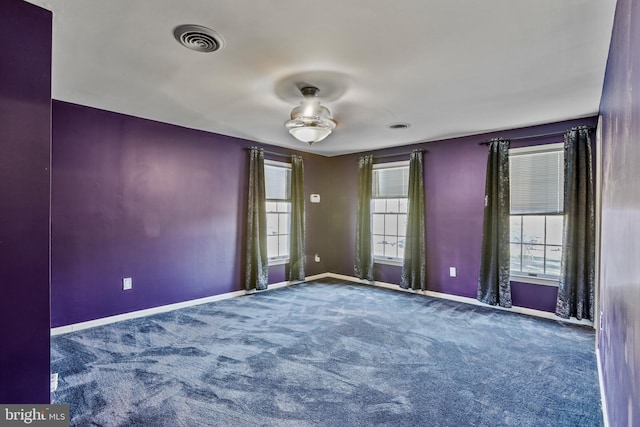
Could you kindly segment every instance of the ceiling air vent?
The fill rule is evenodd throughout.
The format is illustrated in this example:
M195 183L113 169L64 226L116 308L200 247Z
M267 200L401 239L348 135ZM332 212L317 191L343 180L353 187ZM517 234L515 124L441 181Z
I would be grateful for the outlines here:
M394 123L387 125L388 129L395 130L401 130L406 129L410 127L410 124L408 123L403 122L399 123Z
M192 50L199 52L214 52L221 49L224 45L224 42L220 35L213 30L199 25L182 25L175 28L173 32L174 36L179 43Z

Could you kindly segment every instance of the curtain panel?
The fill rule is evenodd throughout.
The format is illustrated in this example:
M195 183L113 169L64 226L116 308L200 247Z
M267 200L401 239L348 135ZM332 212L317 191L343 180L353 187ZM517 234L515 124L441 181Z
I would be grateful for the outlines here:
M356 276L361 279L373 280L373 261L371 237L371 210L372 188L373 162L373 156L370 155L359 158L358 163L358 191L357 214L356 237L356 247L354 271Z
M595 275L595 206L592 164L592 151L588 127L573 128L565 134L565 158L564 203L565 213L564 218L562 262L556 310L557 315L564 318L575 317L579 320L585 318L594 321Z
M490 142L487 166L485 193L485 201L481 263L478 285L477 299L487 304L508 307L512 306L511 292L509 279L510 267L509 236L510 213L509 158L509 141L505 139L495 139Z
M304 191L304 175L303 160L300 156L292 155L291 158L291 213L290 236L290 249L289 272L288 280L293 281L303 281L305 278L305 265L306 261L305 248L305 208L304 204L305 200Z
M426 262L425 239L425 202L424 185L423 162L423 154L422 150L414 150L411 154L409 172L408 197L408 209L403 266L400 287L407 289L417 289L426 290Z
M249 290L254 289L263 290L268 288L268 267L266 221L265 185L264 168L264 153L261 148L251 147L249 151L249 172L247 218L246 267L245 276L245 289Z

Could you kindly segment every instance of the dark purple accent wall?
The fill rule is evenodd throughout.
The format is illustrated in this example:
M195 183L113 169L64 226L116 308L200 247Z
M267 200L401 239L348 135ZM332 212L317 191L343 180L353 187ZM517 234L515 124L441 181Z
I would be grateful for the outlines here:
M512 300L515 306L539 310L549 312L555 312L557 295L557 287L553 286L536 285L527 283L515 282L511 281ZM401 267L383 264L374 264L374 276L376 280L383 282L398 284L400 283ZM475 298L475 295L462 295L468 297ZM445 292L444 293L452 294L452 292ZM440 290L436 292L443 292L444 291ZM446 272L448 275L448 266ZM456 279L451 278L452 281ZM429 286L429 290L432 290Z
M567 121L532 127L420 144L375 152L373 156L405 153L416 148L425 149L424 164L426 203L426 226L427 282L428 290L472 298L476 297L481 247L487 148L478 143L498 136L512 138L564 131L574 126L582 125L595 126L597 118L589 118ZM355 241L355 221L357 201L357 159L361 154L336 157L332 164L332 175L326 178L333 189L331 203L334 208L328 228L334 246L342 249L331 258L328 271L353 276ZM555 311L557 288L553 287L513 282L513 305L545 311ZM389 265L375 265L375 280L399 284L401 268ZM560 135L511 142L512 147L562 142L564 138ZM387 157L379 161L395 161L409 158L406 154L398 157ZM449 267L457 267L457 277L449 278Z
M247 154L244 148L256 143L62 102L53 101L52 194L52 327L60 326L133 311L225 293L243 289L245 219L246 215ZM304 153L306 188L315 191L321 186L322 158ZM314 229L323 217L307 202L309 235L307 251L311 254L321 251L321 239L314 239ZM285 265L270 268L270 284L286 279ZM133 277L133 290L122 291L123 277ZM313 263L310 255L308 275L317 274L322 267Z
M51 49L52 16L50 12L19 0L3 0L0 4L0 246L0 283L2 287L0 308L0 403L49 403L49 199L50 189Z
M640 204L640 101L638 95L640 91L640 55L637 50L640 43L640 2L633 0L618 0L601 104L603 147L603 185L600 302L602 328L598 336L603 382L608 410L609 426L640 426Z

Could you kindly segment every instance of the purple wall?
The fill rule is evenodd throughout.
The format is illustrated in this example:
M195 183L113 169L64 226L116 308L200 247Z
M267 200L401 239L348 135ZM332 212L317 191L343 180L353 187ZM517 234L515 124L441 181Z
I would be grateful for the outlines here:
M52 207L52 320L49 305L49 160L51 131L51 13L20 0L0 1L0 36L2 64L0 71L0 193L3 201L0 215L0 279L5 293L0 301L0 379L0 403L44 403L49 401L49 328L145 308L238 290L242 287L245 180L246 172L246 141L59 102L54 102ZM634 86L640 88L640 55L633 55L633 46L640 43L640 6L630 0L619 0L603 97L604 181L601 301L604 328L599 336L605 385L611 425L634 425L640 422L640 315L640 271L638 241L640 230L640 169L640 122L637 97L632 96ZM399 148L395 152L426 147L428 276L430 290L471 297L475 297L482 223L482 202L486 149L476 144L493 136L511 137L562 130L577 124L594 124L593 118ZM308 275L329 271L353 275L357 155L326 158L305 154L306 194L320 193L322 204L307 204L307 231ZM555 288L514 283L514 304L552 312L555 302ZM377 265L377 279L398 283L400 268ZM270 268L270 282L282 281L286 277L284 265ZM121 291L121 278L133 276L133 291ZM555 138L521 142L516 145L556 142ZM448 278L448 266L458 267L458 278ZM316 252L323 262L312 262Z
M53 101L52 194L52 327L60 326L152 307L240 290L243 286L247 167L247 153L243 148L256 143L71 104ZM303 153L305 163L306 193L320 191L323 158ZM323 218L317 207L307 202L309 237L316 235L313 230ZM270 283L285 280L285 266L273 266L270 271ZM321 251L322 240L310 238L306 249L310 255ZM307 274L312 275L324 270L310 258ZM122 277L133 277L133 290L122 291Z
M0 5L0 165L0 283L3 289L0 304L0 403L49 403L49 221L51 86L51 44L52 18L50 12L19 0L3 0Z
M605 394L608 408L608 415L611 426L640 426L640 262L640 145L640 102L638 96L640 89L640 55L637 50L640 43L640 3L633 0L618 0L601 105L603 136L603 186L600 299L603 328L598 336Z
M328 234L329 218L335 214L331 201L333 187L327 186L327 177L333 174L333 159L321 156L310 156L305 154L305 186L306 242L307 264L306 272L307 276L329 272L330 259L336 252L340 252L332 243ZM309 194L319 194L321 198L320 203L309 203ZM320 262L315 262L314 257L317 253L320 257Z
M497 136L511 138L562 131L577 125L596 126L596 117L526 128L421 144L374 152L376 156L410 151L415 148L422 148L426 150L424 159L426 203L427 286L429 290L472 298L476 297L481 247L487 148L477 144ZM357 190L357 158L361 155L349 155L335 158L332 164L333 173L328 179L332 189L338 189L331 196L331 203L334 208L328 228L335 246L342 249L331 258L328 271L353 276ZM557 287L519 283L512 283L513 305L551 312L555 310ZM399 284L401 267L376 264L375 275L376 280ZM514 141L512 147L562 142L561 136ZM388 157L381 161L393 161L408 159L408 155L397 157ZM449 278L449 267L457 267L457 277Z

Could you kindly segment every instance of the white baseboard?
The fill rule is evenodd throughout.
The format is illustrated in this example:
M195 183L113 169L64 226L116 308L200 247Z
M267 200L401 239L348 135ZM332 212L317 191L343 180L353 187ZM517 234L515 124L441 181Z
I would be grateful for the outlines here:
M472 298L465 297L430 291L405 290L394 284L385 282L364 280L351 276L328 272L306 277L304 282L328 278L332 278L410 293L418 294L496 309L524 314L577 324L593 326L592 322L584 320L579 321L575 319L563 319L556 316L552 313L521 307L505 308L487 305ZM193 300L166 305L97 319L54 328L50 330L52 336L63 334L104 325L130 319L138 318L198 305L256 293L256 291L246 291L242 290ZM277 289L299 283L299 281L285 281L269 285L266 291Z
M586 320L568 319L559 318L552 313L521 307L504 308L497 306L492 306L482 303L476 299L431 291L419 291L401 288L396 284L378 281L370 281L346 275L327 272L305 277L305 282L328 278L332 278L404 292L423 295L448 300L523 314L576 324L593 326L593 323ZM183 302L156 307L64 326L51 329L51 336L63 334L113 323L125 320L143 317L207 303L214 302L255 293L255 291L246 291L242 290ZM606 397L604 386L600 353L600 348L596 348L596 357L602 408L604 427L609 427ZM300 283L300 281L285 281L272 284L265 291L277 289Z
M604 383L602 365L602 360L600 354L600 346L596 350L596 357L598 374L600 394L601 396L602 413L603 415L604 427L609 427L610 423L609 422L607 404Z
M328 273L324 272L326 273L316 274L318 275L309 276L305 277L305 282L317 280L325 278L330 277L329 274L331 273Z
M242 290L182 302L145 309L97 319L63 326L50 329L51 336L59 335L67 333L109 324L125 320L138 318L171 311L179 309L241 296L249 295L257 291L248 291ZM299 281L287 281L269 284L267 291L277 289L299 283ZM304 280L316 280L316 276L312 276ZM326 276L322 275L316 275L321 278Z
M574 324L584 325L593 327L593 322L584 319L578 320L574 318L564 319L557 316L553 313L522 307L515 306L510 308L506 308L498 306L494 306L483 303L474 298L460 296L431 291L425 291L406 289L400 288L398 284L376 281L370 281L350 276L332 273L326 273L325 277L329 277L388 289L422 295L459 302L483 307L512 312L564 322Z

